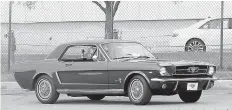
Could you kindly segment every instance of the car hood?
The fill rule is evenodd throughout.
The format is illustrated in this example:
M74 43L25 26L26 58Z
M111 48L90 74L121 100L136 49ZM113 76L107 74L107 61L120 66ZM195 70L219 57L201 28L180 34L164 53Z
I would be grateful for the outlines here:
M140 63L138 62L145 63L157 63L161 66L179 66L194 65L203 65L214 66L213 64L206 62L196 61L182 60L176 61L178 60L167 60L161 59L158 59L154 60L130 60L126 62L133 62Z
M166 66L173 65L178 66L193 65L204 65L215 66L213 64L205 62L197 61L192 61L183 60L179 61L162 61L158 63L162 66Z

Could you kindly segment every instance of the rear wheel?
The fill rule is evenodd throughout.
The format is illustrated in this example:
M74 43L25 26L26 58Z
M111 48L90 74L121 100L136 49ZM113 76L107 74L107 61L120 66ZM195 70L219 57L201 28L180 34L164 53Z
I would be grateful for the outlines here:
M51 78L50 77L46 75L43 75L39 77L37 81L35 86L35 90L36 96L39 101L44 104L51 104L56 102L59 96L59 93L57 92L55 87L53 83Z
M144 105L149 103L152 96L152 95L151 91L147 82L142 76L138 75L137 75L133 77L130 81L128 88L128 95L131 102L136 105Z
M185 49L186 52L205 52L206 51L206 47L204 42L202 40L198 39L193 39L189 40L186 44Z
M179 92L179 96L181 100L187 103L191 103L196 102L200 99L202 93L202 89L201 91L191 91Z
M87 97L91 100L100 100L104 98L106 96L102 95L88 95Z

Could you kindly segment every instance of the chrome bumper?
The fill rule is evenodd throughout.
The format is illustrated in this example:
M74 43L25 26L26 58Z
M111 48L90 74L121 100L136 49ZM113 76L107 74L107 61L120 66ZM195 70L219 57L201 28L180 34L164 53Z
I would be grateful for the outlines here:
M163 82L167 82L172 81L176 82L175 87L173 90L174 91L176 91L179 84L179 82L184 81L207 81L207 84L205 89L209 89L210 87L209 86L211 81L214 81L219 79L214 77L212 78L152 78L151 81Z
M217 78L213 77L215 78L152 78L151 81L157 81L161 82L172 81L196 81L209 80L214 80L212 81L217 80L219 79Z

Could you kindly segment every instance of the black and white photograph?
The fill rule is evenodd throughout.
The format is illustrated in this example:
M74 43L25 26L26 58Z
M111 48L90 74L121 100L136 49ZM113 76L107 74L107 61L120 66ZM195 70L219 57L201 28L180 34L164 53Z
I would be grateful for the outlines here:
M185 0L181 1L143 1L139 0L131 1L93 1L89 0L85 1L59 1L55 0L51 1L11 1L0 1L1 41L1 64L0 84L1 110L232 110L232 1L189 1Z

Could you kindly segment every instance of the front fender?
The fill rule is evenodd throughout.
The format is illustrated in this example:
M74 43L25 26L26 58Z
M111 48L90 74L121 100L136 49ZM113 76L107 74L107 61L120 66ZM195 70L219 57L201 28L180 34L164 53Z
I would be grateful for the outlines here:
M144 77L149 84L150 84L150 81L146 74L141 71L130 71L132 72L128 73L124 80L124 86L126 82L129 81L132 76L136 75L140 75Z
M157 74L155 72L157 71L130 71L132 72L128 73L124 80L123 87L124 85L124 92L127 93L127 88L129 84L131 78L135 75L140 75L144 77L147 82L149 86L151 86L150 82L151 84L151 78L155 76Z

